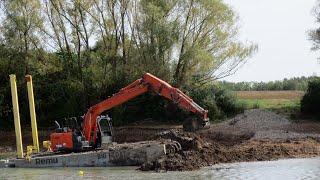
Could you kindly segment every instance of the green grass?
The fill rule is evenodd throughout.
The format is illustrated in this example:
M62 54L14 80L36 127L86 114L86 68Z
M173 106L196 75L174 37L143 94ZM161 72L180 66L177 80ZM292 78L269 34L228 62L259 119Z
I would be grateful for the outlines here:
M244 107L244 109L265 109L275 111L275 112L290 116L294 113L298 111L300 111L300 100L298 99L238 99L237 102L240 106Z
M300 100L280 99L238 99L238 103L243 104L245 104L246 109L260 108L263 109L275 109L288 108L292 108L299 107L300 105Z

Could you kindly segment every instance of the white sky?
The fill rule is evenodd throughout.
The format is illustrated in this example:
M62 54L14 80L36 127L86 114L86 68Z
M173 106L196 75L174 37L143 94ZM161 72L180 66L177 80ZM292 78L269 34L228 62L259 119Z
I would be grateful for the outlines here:
M224 80L236 82L243 81L264 81L279 80L285 78L304 76L310 76L315 74L320 75L320 64L317 57L320 57L320 53L310 51L312 44L308 39L307 32L316 26L315 18L312 12L317 0L225 0L238 14L240 18L241 33L239 37L243 40L253 41L258 44L259 50L235 75L225 78Z

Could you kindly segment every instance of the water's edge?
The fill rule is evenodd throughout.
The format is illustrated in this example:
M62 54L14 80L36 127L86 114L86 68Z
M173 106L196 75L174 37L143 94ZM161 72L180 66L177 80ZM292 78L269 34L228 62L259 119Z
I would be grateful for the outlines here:
M118 167L96 168L50 168L52 169L45 168L41 169L31 168L4 168L0 169L0 179L46 179L50 178L59 179L77 179L80 177L87 179L165 179L233 179L300 179L315 179L320 176L320 157L314 157L316 158L294 159L288 159L272 161L250 162L219 164L203 168L197 171L175 172L158 173L156 172L146 172L136 171L137 167Z

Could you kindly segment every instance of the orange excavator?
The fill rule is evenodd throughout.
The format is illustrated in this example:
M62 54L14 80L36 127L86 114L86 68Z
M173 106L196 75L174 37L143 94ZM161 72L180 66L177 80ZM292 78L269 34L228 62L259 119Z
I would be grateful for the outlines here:
M143 77L123 88L117 93L103 101L89 108L89 109L83 118L83 122L81 128L76 121L74 127L60 127L60 123L56 122L57 127L56 132L50 134L51 148L54 152L59 151L68 151L74 152L98 148L101 147L103 132L100 125L100 121L106 119L109 125L109 136L112 132L110 118L106 116L102 116L101 113L130 100L149 91L164 97L172 101L181 108L194 113L196 118L191 118L185 121L183 125L185 131L195 131L208 126L209 124L208 111L204 109L197 104L189 97L180 90L171 86L171 85L149 73L145 73Z

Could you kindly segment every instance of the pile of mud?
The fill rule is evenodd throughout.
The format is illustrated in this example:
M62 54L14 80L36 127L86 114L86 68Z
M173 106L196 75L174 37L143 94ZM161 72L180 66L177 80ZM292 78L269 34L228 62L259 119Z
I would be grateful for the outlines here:
M154 161L143 164L139 169L145 171L184 171L195 170L205 166L209 166L218 163L225 163L251 161L257 161L274 160L282 158L311 157L320 155L320 145L317 141L310 139L282 140L272 140L268 139L262 140L250 140L250 134L244 134L236 137L228 136L231 137L230 141L226 140L222 141L219 136L214 136L219 139L213 139L211 135L205 136L193 133L171 132L170 135L173 139L179 142L182 146L182 151L172 154L166 155Z
M176 171L195 170L205 166L209 166L218 163L223 163L274 160L284 158L311 157L316 156L320 156L320 129L313 129L311 134L308 128L302 129L298 127L306 127L302 124L294 124L284 117L268 111L260 110L250 110L222 123L211 125L210 129L201 131L194 133L187 133L177 129L169 131L157 136L147 136L160 139L171 139L180 143L182 147L182 151L164 156L154 161L143 164L139 169L146 171Z

